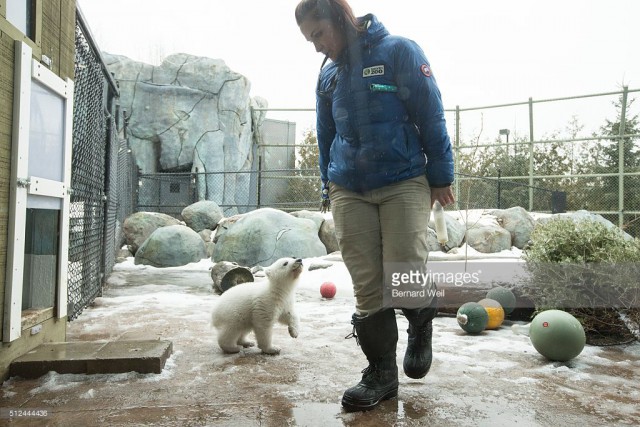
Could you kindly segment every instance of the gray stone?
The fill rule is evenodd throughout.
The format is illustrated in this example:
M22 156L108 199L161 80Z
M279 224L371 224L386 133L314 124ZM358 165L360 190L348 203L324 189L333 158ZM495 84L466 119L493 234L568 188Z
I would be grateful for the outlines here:
M316 261L312 261L307 268L308 271L312 271L321 269L325 269L330 267L334 265L334 263L330 262Z
M325 246L328 254L329 253L335 252L340 250L338 244L335 229L335 224L333 218L325 219L320 228L319 235L320 239Z
M173 225L181 224L181 222L175 218L162 213L148 212L138 212L131 215L125 219L123 229L125 242L128 246L130 252L135 255L139 248L148 237L158 228Z
M210 242L212 241L212 237L213 231L210 229L204 229L198 232L198 233L202 239L205 243Z
M312 220L317 226L319 231L325 219L323 214L319 212L306 210L296 211L290 212L291 215L298 218L304 218Z
M467 244L479 252L486 253L495 253L511 249L511 234L506 230L500 226L487 224L475 226L467 230Z
M212 200L221 205L247 205L249 196L249 174L233 173L251 170L253 147L259 139L260 127L266 113L252 111L252 107L267 107L267 101L259 97L249 98L250 82L246 77L229 69L223 60L196 56L180 53L167 56L159 67L134 61L126 57L103 53L106 64L119 85L121 106L126 113L128 124L127 132L129 143L141 173L151 173L189 169L199 173L195 184L198 200ZM201 173L222 171L231 172L223 176Z
M192 204L184 208L181 213L183 219L188 227L192 228L194 231L199 232L206 229L212 230L215 229L218 223L223 217L223 212L215 201L203 200Z
M529 241L531 233L535 225L535 221L531 215L523 208L518 206L503 210L494 210L487 212L490 214L495 216L501 226L511 233L512 245L522 250Z
M213 234L212 232L212 241L217 244L218 241L231 226L241 218L242 218L243 214L237 214L232 216L223 218L218 224Z
M211 257L213 253L213 251L215 244L212 240L213 231L209 229L204 229L198 233L203 240L204 241L207 255L207 257Z
M118 263L123 262L127 260L127 258L132 257L133 255L130 250L127 247L119 249L116 253L116 263Z
M205 244L200 235L190 228L183 225L173 225L160 228L153 232L149 238L144 242L135 255L135 264L139 264L150 265L156 267L169 267L182 266L193 262L197 262L206 257L206 251Z
M327 253L324 244L320 241L315 222L309 219L297 218L280 210L269 208L263 208L241 215L233 222L221 222L216 233L216 243L212 258L212 262L228 261L251 267L258 265L266 266L270 265L278 259L284 257L309 258L323 256Z

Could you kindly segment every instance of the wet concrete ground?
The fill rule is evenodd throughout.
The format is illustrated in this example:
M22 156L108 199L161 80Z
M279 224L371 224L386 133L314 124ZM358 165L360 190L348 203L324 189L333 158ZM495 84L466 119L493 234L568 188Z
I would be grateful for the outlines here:
M615 347L588 347L573 361L561 364L549 362L536 353L526 337L513 334L506 323L502 329L474 337L464 334L451 317L438 317L434 322L434 361L431 372L423 380L413 380L400 373L399 399L386 402L371 412L345 414L339 403L343 391L357 382L366 363L354 340L343 339L351 330L349 323L354 299L344 293L329 301L320 299L313 282L299 288L297 301L302 324L299 339L290 339L285 326L277 326L273 341L283 349L280 355L267 357L253 347L237 355L223 355L217 346L213 330L209 327L210 308L215 299L208 272L151 269L115 271L103 296L68 327L69 341L94 340L162 339L172 340L174 351L161 374L74 375L50 373L36 380L13 378L1 385L2 408L48 409L48 418L10 419L8 425L95 426L323 426L552 426L607 426L640 424L640 344ZM398 316L400 335L398 358L400 369L406 340L404 317ZM310 282L332 272L307 272Z

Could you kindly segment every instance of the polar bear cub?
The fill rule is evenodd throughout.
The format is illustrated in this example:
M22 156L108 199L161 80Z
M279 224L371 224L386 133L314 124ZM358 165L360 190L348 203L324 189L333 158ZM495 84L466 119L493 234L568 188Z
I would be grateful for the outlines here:
M303 271L302 259L286 258L281 258L265 269L266 281L241 283L225 291L220 297L212 314L212 324L218 331L218 344L225 353L237 353L244 347L254 346L253 342L247 340L248 334L253 330L259 347L263 353L272 354L278 354L280 349L272 345L272 332L274 324L278 322L287 325L290 336L294 338L298 337L298 317L294 310L295 295L294 290L298 278Z

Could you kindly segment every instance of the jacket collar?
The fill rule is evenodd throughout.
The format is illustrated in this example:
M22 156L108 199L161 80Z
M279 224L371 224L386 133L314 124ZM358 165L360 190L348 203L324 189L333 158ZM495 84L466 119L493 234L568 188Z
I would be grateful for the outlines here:
M372 14L368 14L357 19L360 23L365 22L366 28L366 32L360 34L355 43L352 43L346 47L340 56L336 61L336 65L343 65L347 62L354 62L354 58L361 58L362 51L369 49L376 45L381 39L389 35L389 33L382 23L378 20L376 16ZM347 60L352 57L351 61Z

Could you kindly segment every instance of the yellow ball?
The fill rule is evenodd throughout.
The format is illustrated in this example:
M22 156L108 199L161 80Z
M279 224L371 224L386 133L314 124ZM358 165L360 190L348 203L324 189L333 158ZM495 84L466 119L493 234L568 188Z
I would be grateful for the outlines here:
M477 302L484 307L487 312L489 319L487 324L486 329L495 329L499 328L502 324L505 317L505 313L503 308L498 301L489 298L485 298Z

